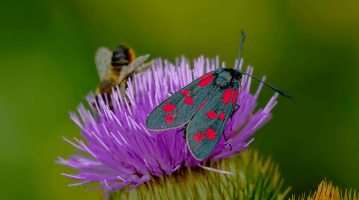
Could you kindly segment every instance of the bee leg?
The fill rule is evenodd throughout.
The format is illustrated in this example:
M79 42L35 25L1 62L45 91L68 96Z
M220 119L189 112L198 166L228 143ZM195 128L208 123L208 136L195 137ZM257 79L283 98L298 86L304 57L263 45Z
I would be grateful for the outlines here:
M232 117L235 113L236 112L237 112L240 107L240 105L238 104L236 104L235 107L230 116L231 119Z
M223 135L226 142L228 142L228 141L223 131ZM230 143L228 143L230 147L230 151L232 151L232 147Z

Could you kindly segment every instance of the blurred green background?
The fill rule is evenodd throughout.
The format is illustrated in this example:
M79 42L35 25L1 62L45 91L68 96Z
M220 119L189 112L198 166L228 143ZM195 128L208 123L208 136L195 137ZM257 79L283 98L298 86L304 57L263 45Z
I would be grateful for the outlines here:
M4 1L1 6L0 53L1 72L0 77L0 101L2 136L0 143L1 199L98 199L100 192L84 192L88 186L66 187L73 181L59 174L63 172L69 173L76 172L53 162L59 156L66 158L75 149L60 138L64 136L71 139L79 136L79 128L69 119L68 111L75 111L78 104L85 101L83 97L91 90L95 89L99 82L94 60L95 51L102 45L113 50L120 42L127 44L139 55L150 53L152 58L162 57L171 60L183 54L191 60L201 55L212 58L217 55L231 67L237 57L240 40L240 30L244 30L246 38L242 55L245 64L254 66L254 76L267 75L267 82L292 95L293 99L278 97L279 104L273 110L273 119L255 134L255 140L251 146L257 148L264 157L272 155L274 161L280 164L280 170L285 179L284 186L292 186L291 194L310 193L325 178L341 188L359 188L359 137L358 130L359 109L354 102L358 102L359 48L359 2L354 0L342 1L281 1L273 2L233 1L200 1L188 0L175 2L163 0L129 1L36 1ZM264 106L274 92L268 88L263 88L259 100L259 106ZM258 83L253 81L252 93Z

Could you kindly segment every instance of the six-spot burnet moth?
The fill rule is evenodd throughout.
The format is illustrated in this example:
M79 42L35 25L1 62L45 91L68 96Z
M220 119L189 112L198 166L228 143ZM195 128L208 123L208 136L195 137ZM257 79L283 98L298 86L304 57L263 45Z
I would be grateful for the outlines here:
M151 112L146 121L146 126L151 130L163 130L177 128L186 125L185 130L184 137L191 153L197 160L202 160L209 156L217 144L223 132L227 122L230 117L235 111L236 102L239 92L240 82L242 74L251 76L261 82L268 86L280 94L287 97L292 98L291 96L251 75L236 69L232 69L220 68L204 75L183 88L164 101ZM240 45L239 60L241 59L241 53L243 42L245 37L242 30L242 37Z

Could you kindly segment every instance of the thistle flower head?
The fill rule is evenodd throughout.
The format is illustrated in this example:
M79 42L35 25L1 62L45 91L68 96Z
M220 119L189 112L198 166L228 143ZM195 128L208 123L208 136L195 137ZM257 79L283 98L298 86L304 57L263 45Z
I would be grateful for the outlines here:
M261 83L255 94L250 94L251 77L243 76L241 84L241 91L236 102L241 105L239 109L228 122L224 131L228 141L221 137L213 152L205 159L201 161L195 159L191 154L183 137L183 133L178 132L181 128L159 131L150 131L145 125L146 118L153 109L173 93L179 90L197 78L208 72L220 68L218 56L210 61L202 56L193 61L193 69L190 68L190 63L186 58L176 59L175 65L165 60L157 59L153 61L152 69L143 74L134 76L133 80L128 82L127 98L120 97L119 88L113 90L111 97L112 105L111 110L108 103L109 99L103 99L99 96L98 101L91 95L86 98L94 114L89 111L81 103L78 108L79 119L76 113L70 113L70 117L81 129L80 134L83 140L75 138L76 143L64 138L68 142L81 151L81 153L71 155L69 159L59 158L56 162L80 171L76 175L62 174L73 179L83 181L70 186L87 184L93 182L98 182L102 185L92 189L101 189L108 193L119 190L127 186L132 186L127 191L134 189L140 185L155 178L171 175L180 170L188 168L201 167L205 169L223 173L231 173L206 167L206 163L213 162L240 154L253 141L252 134L272 118L271 110L276 104L277 93L271 98L264 109L260 109L252 114L257 104L257 99L263 84ZM252 74L254 69L248 65L246 73ZM239 65L238 59L235 64L241 69L242 61ZM229 143L231 144L233 150L230 150ZM221 67L225 67L224 61Z

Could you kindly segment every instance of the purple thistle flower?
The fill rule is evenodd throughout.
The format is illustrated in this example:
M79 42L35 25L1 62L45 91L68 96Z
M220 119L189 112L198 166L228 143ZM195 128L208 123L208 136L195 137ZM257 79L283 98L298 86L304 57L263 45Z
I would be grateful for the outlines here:
M135 75L133 81L128 81L127 98L123 98L115 88L111 96L113 107L111 111L107 99L103 99L99 96L99 102L92 94L86 97L93 112L98 114L93 114L81 104L77 107L78 112L83 122L78 118L77 114L70 112L70 117L81 129L80 134L86 142L75 138L76 144L65 138L67 142L88 155L80 153L71 155L69 159L58 158L56 162L80 171L77 175L61 174L82 182L69 185L74 186L95 182L101 182L100 186L91 189L103 189L107 194L121 189L128 185L133 185L128 191L134 189L143 183L150 181L152 177L160 177L164 175L170 175L181 168L201 167L216 172L231 174L230 172L218 170L203 166L208 161L215 161L237 155L253 141L252 134L270 120L272 116L270 111L276 104L277 93L271 98L264 109L259 109L256 113L252 114L257 104L256 100L263 85L261 82L254 96L249 93L251 77L244 75L241 84L241 91L236 103L241 105L239 109L228 122L224 131L228 141L227 143L222 136L209 157L202 161L196 160L191 154L183 137L183 132L178 132L181 128L159 131L149 131L145 125L146 118L153 109L173 93L179 90L197 78L208 72L219 68L219 57L210 61L202 56L194 60L194 67L190 70L190 62L184 57L176 60L176 65L160 59L153 60L152 69L141 75ZM246 73L252 74L254 69L248 65ZM242 59L239 68L241 69L243 61ZM232 152L228 144L232 144ZM225 68L224 61L221 68ZM238 65L237 59L234 67Z

